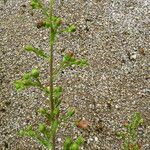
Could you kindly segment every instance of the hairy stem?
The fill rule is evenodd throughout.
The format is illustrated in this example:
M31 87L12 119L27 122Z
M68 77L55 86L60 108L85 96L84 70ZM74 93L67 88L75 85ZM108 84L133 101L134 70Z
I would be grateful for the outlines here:
M50 73L49 71L50 77L50 93L49 98L51 110L52 113L54 110L54 105L55 105L53 97L53 50L54 42L55 32L52 25L53 8L54 6L54 0L50 0L50 22L51 26L50 31L50 58L49 62L50 61L49 69ZM55 133L52 137L52 150L55 150ZM54 120L56 118L53 118L53 122Z

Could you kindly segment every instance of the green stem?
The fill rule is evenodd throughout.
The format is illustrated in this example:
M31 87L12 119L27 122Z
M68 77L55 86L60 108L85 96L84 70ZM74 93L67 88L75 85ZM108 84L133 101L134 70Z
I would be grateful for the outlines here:
M52 32L54 31L50 30L52 31L50 34L50 63L49 67L50 75L50 96L49 96L51 111L55 110L54 109L54 105L53 92L53 44L52 40L53 36L52 38L53 33Z
M54 6L54 0L50 0L50 22L51 26L50 31L50 58L49 62L50 61L49 69L50 73L49 71L50 77L50 91L49 98L51 110L52 113L54 111L54 107L55 103L54 105L53 92L53 48L54 44L55 32L52 25L53 8ZM55 133L52 137L52 150L55 150ZM51 119L54 121L55 119L56 118Z

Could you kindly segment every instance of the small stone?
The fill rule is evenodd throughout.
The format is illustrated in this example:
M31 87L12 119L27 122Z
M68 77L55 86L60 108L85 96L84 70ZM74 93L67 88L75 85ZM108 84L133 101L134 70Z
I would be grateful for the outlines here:
M43 40L46 40L47 38L48 37L43 37Z
M137 56L136 54L132 54L131 56L130 54L130 59L132 60L136 60Z
M96 137L94 137L94 139L97 143L98 142L98 138Z
M119 105L115 105L115 108L118 109L119 107Z
M135 105L136 101L133 101L132 104Z
M96 107L92 104L90 104L89 107L90 109L94 109Z
M60 142L61 142L61 138L58 138L57 141Z

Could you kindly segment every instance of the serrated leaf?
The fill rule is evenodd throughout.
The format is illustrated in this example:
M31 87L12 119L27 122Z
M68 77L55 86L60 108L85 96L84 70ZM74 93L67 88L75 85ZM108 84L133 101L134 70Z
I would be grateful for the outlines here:
M70 26L66 28L63 32L69 32L69 33L77 31L76 30L76 29L75 25L70 25Z
M73 63L76 65L81 66L79 67L84 67L89 65L87 60L83 59L79 60L77 60Z
M49 57L43 50L36 48L31 45L27 45L25 48L25 50L29 52L33 52L38 56L42 58L49 58Z
M81 67L85 67L89 65L88 61L85 59L77 59L73 56L72 52L71 54L69 53L67 54L65 54L63 58L63 62L65 65L65 67L71 66L75 65Z

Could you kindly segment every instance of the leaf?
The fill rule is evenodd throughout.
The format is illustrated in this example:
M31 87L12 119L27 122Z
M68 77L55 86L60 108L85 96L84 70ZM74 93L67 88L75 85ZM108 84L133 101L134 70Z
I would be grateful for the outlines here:
M69 33L77 31L76 30L76 29L75 25L71 25L62 32L69 32Z
M89 65L87 60L85 59L76 59L73 54L74 53L70 52L66 54L65 54L63 58L63 63L65 64L65 68L66 67L74 65L82 67L84 67L88 65Z
M42 58L49 58L49 57L43 50L36 48L31 45L27 45L24 49L29 52L33 52L38 56Z
M22 136L25 136L36 137L36 135L35 131L33 131L31 124L29 127L28 125L25 129L21 130L20 130L19 134Z
M34 131L33 130L31 125L28 126L23 130L20 131L23 136L25 136L36 137L36 132Z
M52 145L49 141L42 139L38 141L40 142L40 143L47 148L50 149L52 148Z
M62 19L59 17L53 16L53 19L52 17L53 24L52 24L54 29L57 30L58 28L58 26L59 28L62 23Z
M53 116L56 117L59 115L60 111L58 107L56 108L55 108L53 112Z
M25 134L24 130L20 130L19 133L20 136L24 136Z
M42 7L42 6L39 0L32 0L31 3L32 9L41 9Z
M66 116L68 119L72 117L75 113L75 109L71 108L70 108L67 113Z
M84 138L81 136L80 136L76 139L75 143L80 146L84 141Z
M23 86L26 87L34 86L34 85L31 80L22 80Z
M54 87L53 91L54 93L54 98L57 99L61 97L62 93L62 87Z
M69 148L73 142L73 140L69 137L67 138L66 139L64 143L64 146L63 150L69 150Z
M86 120L81 120L75 125L79 128L82 129L88 129L90 125L90 122Z
M63 89L62 91L62 87L54 87L53 91L55 103L55 107L59 106L61 102L61 99L60 99L62 95Z
M124 132L117 132L116 135L118 137L121 139L125 139L126 135L126 133Z
M73 57L73 53L70 52L68 53L65 55L64 54L63 61L65 63L74 62L75 60L74 55Z
M58 28L62 23L62 19L58 17L56 21L55 22L55 28Z
M52 122L51 131L51 135L54 135L56 132L59 124L60 123L56 120Z
M15 88L19 91L24 89L25 88L23 83L22 80L19 80L15 81Z
M39 28L42 27L51 28L51 27L56 31L58 28L58 26L59 28L62 23L62 19L61 18L56 16L52 16L52 18L48 18L44 21L39 22L40 24L39 23Z
M131 127L136 129L138 126L144 122L142 118L140 113L136 113L132 116L131 121Z
M132 115L131 120L131 122L129 126L128 131L132 139L132 141L136 141L137 135L136 129L139 128L137 127L143 123L143 120L140 113L134 113L136 114Z
M37 111L44 116L50 121L52 121L53 115L52 114L48 112L49 111L43 108L41 108Z
M81 66L79 67L84 67L89 65L87 60L83 59L79 60L77 60L73 63L76 65Z

